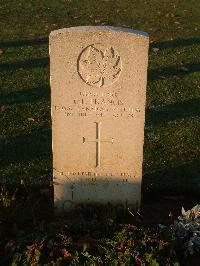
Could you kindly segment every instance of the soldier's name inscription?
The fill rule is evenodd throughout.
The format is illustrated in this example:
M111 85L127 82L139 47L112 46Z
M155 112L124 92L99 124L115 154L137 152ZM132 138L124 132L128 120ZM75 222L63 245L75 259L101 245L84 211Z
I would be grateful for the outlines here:
M136 106L130 106L126 104L125 100L121 99L119 93L115 92L80 92L77 98L71 98L71 104L66 106L67 105L54 105L53 107L55 111L59 111L65 113L66 117L75 116L83 117L96 115L98 117L110 117L119 118L117 117L131 118L135 117L141 110Z

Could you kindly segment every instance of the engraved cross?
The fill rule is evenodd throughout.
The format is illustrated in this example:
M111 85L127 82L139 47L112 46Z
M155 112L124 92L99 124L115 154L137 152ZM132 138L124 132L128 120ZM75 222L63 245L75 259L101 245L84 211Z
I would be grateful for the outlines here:
M96 143L96 167L100 166L100 145L103 141L105 143L109 143L113 144L114 140L113 137L111 140L107 140L101 139L101 122L94 122L96 125L96 139L94 140L86 140L85 136L84 138L83 136L83 143L88 142L92 142Z

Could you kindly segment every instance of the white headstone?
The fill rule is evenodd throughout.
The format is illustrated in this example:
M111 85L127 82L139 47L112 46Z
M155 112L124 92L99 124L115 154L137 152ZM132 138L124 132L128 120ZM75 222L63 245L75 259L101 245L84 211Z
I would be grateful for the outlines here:
M114 205L121 204L125 206L139 207L141 195L141 188L144 134L145 105L147 74L148 52L149 39L146 33L129 29L110 27L76 27L53 31L50 35L50 57L51 79L52 114L53 158L53 166L55 207L62 211L69 209L77 204L99 203L104 204L109 203Z

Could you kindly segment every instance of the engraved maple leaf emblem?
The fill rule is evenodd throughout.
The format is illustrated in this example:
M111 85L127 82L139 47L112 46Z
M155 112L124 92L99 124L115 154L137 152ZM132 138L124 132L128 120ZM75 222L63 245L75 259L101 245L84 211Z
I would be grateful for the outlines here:
M79 63L79 73L81 77L87 84L99 87L113 83L118 76L120 75L121 69L121 59L119 55L114 49L115 48L111 47L105 49L101 49L93 45L91 45L85 49L81 55Z

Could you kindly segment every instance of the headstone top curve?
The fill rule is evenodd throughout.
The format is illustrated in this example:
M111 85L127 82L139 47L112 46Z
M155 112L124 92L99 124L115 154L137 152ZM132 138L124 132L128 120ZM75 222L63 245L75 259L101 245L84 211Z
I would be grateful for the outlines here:
M50 36L50 37L53 36L68 32L85 31L92 31L97 30L102 31L106 30L107 31L127 33L138 35L141 37L149 38L149 37L148 33L136 30L129 28L118 27L112 26L76 26L78 27L73 27L65 28L57 30L51 31Z

